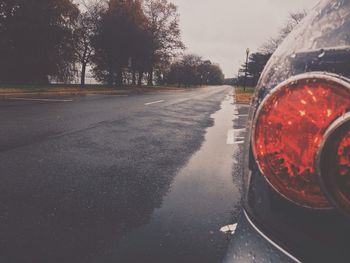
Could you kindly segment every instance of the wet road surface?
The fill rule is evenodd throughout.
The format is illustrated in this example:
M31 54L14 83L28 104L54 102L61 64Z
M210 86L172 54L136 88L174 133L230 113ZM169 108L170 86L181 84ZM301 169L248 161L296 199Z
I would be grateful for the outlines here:
M65 98L61 101L36 101L24 100L0 101L0 169L2 180L0 188L0 262L220 262L225 255L230 237L220 232L221 227L235 222L240 211L240 197L241 139L244 135L244 125L248 108L232 104L232 89L228 87L213 87L181 92L163 92L125 96L97 96Z

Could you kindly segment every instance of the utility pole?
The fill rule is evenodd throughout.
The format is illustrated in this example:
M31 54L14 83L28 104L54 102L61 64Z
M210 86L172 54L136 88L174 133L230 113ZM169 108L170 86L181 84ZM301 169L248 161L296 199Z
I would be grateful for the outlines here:
M246 50L246 62L245 71L244 86L244 91L246 91L247 74L248 72L248 62L250 51L250 50L248 47Z
M236 85L238 89L239 87L239 82L240 72L240 68L238 68L237 76L237 80Z
M240 79L239 81L240 76L240 72L241 62L239 59L238 63L239 67L238 68L237 76L237 80L235 84L236 84L237 88L239 88L240 84Z

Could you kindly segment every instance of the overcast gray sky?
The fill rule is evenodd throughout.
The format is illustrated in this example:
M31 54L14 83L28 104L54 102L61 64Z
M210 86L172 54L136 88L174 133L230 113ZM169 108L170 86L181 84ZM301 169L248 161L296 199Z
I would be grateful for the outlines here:
M245 61L245 51L248 46L254 52L269 38L277 35L278 29L283 26L290 12L311 8L320 0L169 0L179 6L180 21L183 39L187 47L186 53L194 53L220 64L226 76L231 77L237 74L239 64Z

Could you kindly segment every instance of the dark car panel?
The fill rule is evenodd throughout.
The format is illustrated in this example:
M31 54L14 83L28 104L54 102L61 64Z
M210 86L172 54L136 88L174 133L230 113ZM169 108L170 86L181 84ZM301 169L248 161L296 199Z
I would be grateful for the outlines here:
M224 263L229 263L233 262L238 263L243 263L254 262L258 263L277 262L282 262L287 263L298 262L298 259L289 254L280 247L275 243L271 243L272 241L267 238L263 233L259 231L251 220L246 214L242 214L239 220L237 230L235 234L236 238L231 242L230 247L224 260Z
M335 73L342 76L350 77L350 46L342 47L320 49L303 52L296 53L291 59L292 67L292 74L295 75L300 74L306 72L316 72L314 71L322 72Z
M245 198L245 210L258 229L281 247L303 262L350 262L350 224L347 218L336 209L322 211L304 208L298 206L283 198L270 187L263 177L256 163L251 150L251 128L253 124L253 120L259 106L265 97L279 84L296 75L309 72L318 72L325 75L334 74L347 81L350 76L350 1L344 0L322 1L315 8L289 36L282 44L272 57L265 69L259 82L249 117L246 145L244 180Z

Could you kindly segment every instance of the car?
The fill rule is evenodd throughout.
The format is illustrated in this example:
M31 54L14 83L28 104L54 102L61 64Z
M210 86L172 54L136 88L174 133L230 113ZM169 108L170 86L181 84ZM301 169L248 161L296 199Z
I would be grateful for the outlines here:
M250 111L245 144L245 160L243 170L244 210L225 260L227 262L350 262L350 94L350 0L325 0L316 5L279 47L268 62L260 78Z

